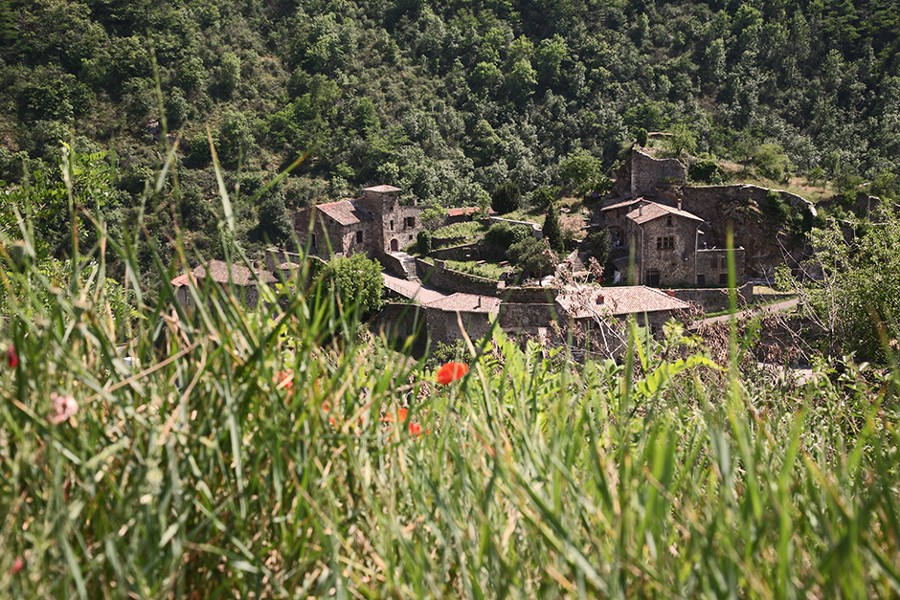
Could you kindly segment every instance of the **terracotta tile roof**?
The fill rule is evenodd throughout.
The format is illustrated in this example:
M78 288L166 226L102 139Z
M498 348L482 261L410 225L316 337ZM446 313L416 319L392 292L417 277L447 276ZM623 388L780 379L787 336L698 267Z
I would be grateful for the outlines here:
M170 282L173 287L180 287L188 285L193 277L191 273L189 272L176 277Z
M653 202L649 202L641 207L640 207L629 212L626 217L638 224L642 224L654 220L663 216L673 215L703 223L703 219L693 214L683 210Z
M373 220L373 216L370 212L348 200L319 204L314 207L327 217L337 222L341 225L345 226L357 224L363 221L369 221Z
M467 216L475 214L479 211L479 207L462 207L460 208L448 208L446 214L450 217L456 217ZM489 209L489 214L496 214L493 209Z
M198 280L209 278L219 283L226 284L230 281L237 285L244 286L255 285L257 281L257 275L260 281L268 283L274 283L276 279L272 273L264 270L258 271L256 274L248 268L244 266L234 264L230 265L220 260L211 260L205 265L196 266L191 273Z
M453 312L465 312L488 313L494 312L500 306L500 298L461 293L455 293L441 299L427 303L425 307Z
M388 185L379 185L377 186L368 187L361 190L364 192L387 193L396 192L400 192L402 189Z
M613 316L688 309L689 304L660 290L644 286L599 287L593 286L568 286L557 296L557 302L562 310L575 319L585 318L607 314Z

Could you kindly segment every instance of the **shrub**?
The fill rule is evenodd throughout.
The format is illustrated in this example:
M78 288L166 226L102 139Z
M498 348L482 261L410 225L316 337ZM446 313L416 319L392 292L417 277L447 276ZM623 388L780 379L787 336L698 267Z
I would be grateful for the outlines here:
M539 240L530 236L509 247L508 253L510 260L514 262L518 273L525 277L539 278L553 273L558 262L558 259L545 239Z
M518 185L513 182L506 182L497 187L491 197L491 207L499 214L505 214L516 210L520 207L521 199L521 191Z
M417 233L416 245L417 251L420 255L425 256L431 252L432 248L432 234L427 230L422 230Z
M521 225L516 225L504 222L500 222L492 225L487 231L483 242L486 255L497 257L508 258L507 250L514 244L524 239L531 237L531 233L527 226Z
M370 259L361 254L355 254L350 257L343 257L332 260L327 264L324 274L325 279L330 285L344 310L349 312L357 311L362 315L372 314L380 309L382 305L382 290L383 286L380 263Z
M720 184L725 182L725 173L713 156L707 158L702 158L692 161L688 169L688 175L690 180L697 182L711 184Z
M561 253L565 251L565 247L562 232L560 227L559 214L552 202L548 207L543 226L543 234L553 252Z

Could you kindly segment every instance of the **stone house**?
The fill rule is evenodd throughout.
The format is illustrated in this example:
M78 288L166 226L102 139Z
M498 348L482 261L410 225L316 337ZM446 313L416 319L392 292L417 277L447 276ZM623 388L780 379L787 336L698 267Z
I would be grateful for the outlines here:
M255 272L242 265L231 264L218 260L212 260L203 265L199 265L192 270L171 280L171 284L174 289L177 302L188 309L193 307L193 298L190 292L190 285L193 281L194 287L201 290L211 283L219 286L236 296L239 301L249 307L255 307L258 301L258 282L272 284L276 282L276 278L271 272L263 270Z
M359 198L321 204L295 213L294 226L302 247L308 246L311 254L326 258L362 253L374 258L397 252L415 241L418 233L421 229L421 207L401 205L399 199L400 189L386 185L364 188Z

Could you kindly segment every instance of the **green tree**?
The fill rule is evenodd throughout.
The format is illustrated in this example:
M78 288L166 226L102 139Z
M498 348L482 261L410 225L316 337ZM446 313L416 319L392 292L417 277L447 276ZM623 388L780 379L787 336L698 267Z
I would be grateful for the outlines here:
M548 207L543 226L543 233L551 249L558 254L564 253L565 249L562 233L560 226L558 211L552 201Z
M584 150L580 150L571 153L561 160L558 166L558 176L562 184L569 189L579 194L583 195L593 191L603 193L611 189L612 181L603 174L603 161Z
M272 243L280 244L289 240L294 230L286 209L283 191L270 191L264 194L260 201L258 211L258 223L256 227L251 233L251 237L260 241L267 240Z
M382 289L383 285L380 264L376 261L369 259L362 254L355 254L349 257L342 257L334 259L327 264L324 273L325 280L332 288L344 310L358 310L361 315L368 315L378 311L382 305Z
M802 291L818 322L828 335L833 351L841 353L853 352L859 360L885 361L891 344L896 348L900 335L900 265L900 218L893 210L883 207L872 214L871 220L852 223L852 234L848 235L846 223L833 220L824 229L812 229L809 238L815 250L815 265L822 276L797 286Z
M666 138L671 154L676 157L680 157L684 152L691 153L696 152L697 142L696 134L686 124L678 124L671 129L671 135Z
M539 240L530 236L509 247L508 253L511 261L515 263L517 272L524 277L539 278L552 274L558 262L558 258L549 246L545 239Z
M785 152L783 147L778 144L769 143L760 145L755 152L753 156L753 162L759 174L777 182L786 182L790 174L792 166L790 161Z
M423 256L427 256L432 250L432 236L429 230L423 230L418 232L416 242L416 248L418 253Z
M508 181L498 186L494 191L491 197L491 207L499 214L505 214L516 210L520 207L521 199L521 191L518 185L514 182Z

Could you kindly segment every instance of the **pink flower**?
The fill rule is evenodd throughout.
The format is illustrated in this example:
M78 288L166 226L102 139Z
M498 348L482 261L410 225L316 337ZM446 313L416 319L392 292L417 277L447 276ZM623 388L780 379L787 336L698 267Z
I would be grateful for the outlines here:
M50 423L56 425L64 423L77 413L78 409L78 405L73 396L60 394L53 392L50 397L54 411L46 418Z
M20 557L16 557L11 568L11 575L15 575L24 569L25 565L24 560Z
M11 369L15 369L19 363L19 358L16 351L14 345L10 344L8 348L7 359L8 365Z

